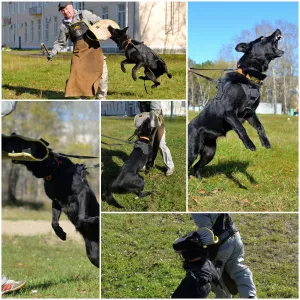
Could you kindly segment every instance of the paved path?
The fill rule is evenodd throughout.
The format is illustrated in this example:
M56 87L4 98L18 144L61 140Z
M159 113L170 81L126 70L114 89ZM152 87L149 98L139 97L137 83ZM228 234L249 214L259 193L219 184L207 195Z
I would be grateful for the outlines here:
M47 221L37 220L39 221L25 220L14 221L6 220L2 220L2 234L13 235L18 235L31 236L41 234L51 234L55 235L55 234L51 226L51 222ZM74 225L69 221L60 221L60 225L67 234L67 239L72 239L84 242L80 234L76 232Z

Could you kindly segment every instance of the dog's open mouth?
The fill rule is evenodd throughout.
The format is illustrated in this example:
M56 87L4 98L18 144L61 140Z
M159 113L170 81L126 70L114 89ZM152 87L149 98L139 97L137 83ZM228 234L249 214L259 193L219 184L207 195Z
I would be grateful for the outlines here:
M278 28L274 34L273 43L274 50L275 52L278 56L282 56L284 54L284 50L283 52L282 50L278 49L278 45L279 41L280 40L282 39L282 35L280 30Z

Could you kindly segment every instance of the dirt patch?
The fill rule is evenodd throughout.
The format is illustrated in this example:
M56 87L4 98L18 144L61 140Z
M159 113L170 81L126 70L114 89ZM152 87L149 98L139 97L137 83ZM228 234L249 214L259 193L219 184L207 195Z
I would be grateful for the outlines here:
M26 220L15 221L3 220L2 223L2 234L13 235L31 236L43 234L51 234L56 236L53 230L49 221L45 221L39 220L38 221ZM71 239L83 242L81 235L76 231L73 224L68 221L60 221L60 225L67 234L67 239Z

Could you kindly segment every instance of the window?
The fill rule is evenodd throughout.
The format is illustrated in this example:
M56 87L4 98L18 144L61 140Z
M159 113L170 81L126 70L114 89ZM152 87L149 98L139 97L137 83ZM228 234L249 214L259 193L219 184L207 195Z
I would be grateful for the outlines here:
M126 25L125 26L126 14L125 16L126 12L126 9L125 4L121 4L119 5L118 6L118 14L117 19L118 17L118 21L117 23L119 24L120 28L124 28Z
M27 26L27 22L25 22L24 25L24 41L27 42L28 40L28 34L27 30L28 30Z
M13 24L13 41L15 44L16 40L16 24Z
M41 20L38 20L37 28L38 38L37 36L37 41L41 41Z
M73 2L73 5L74 9L79 10L83 10L84 8L84 2ZM91 11L90 9L89 11Z
M53 23L54 28L53 26L53 29L54 35L57 35L58 33L58 27L57 18L55 15Z
M15 5L17 3L13 2L11 3L12 7L12 14L15 14L16 13L15 8L16 8Z
M24 2L24 6L23 9L25 13L26 10L26 2Z
M19 1L17 5L18 5L18 13L21 13L21 3Z
M34 40L34 21L31 21L31 42L35 41Z
M8 16L10 16L11 8L10 9L11 4L9 3L8 2L7 8L8 12Z
M108 6L104 6L106 7L102 7L102 14L101 15L102 19L108 19Z
M47 19L45 19L45 37L44 35L45 40L48 40L49 38L49 21L48 23Z

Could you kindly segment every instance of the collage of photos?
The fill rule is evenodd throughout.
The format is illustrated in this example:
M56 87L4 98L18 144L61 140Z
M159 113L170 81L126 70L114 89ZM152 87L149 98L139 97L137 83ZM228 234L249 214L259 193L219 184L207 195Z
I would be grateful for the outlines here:
M222 298L299 299L299 199L298 157L299 91L299 2L193 1L140 1L93 1L55 2L1 1L2 17L1 41L2 45L1 134L2 155L1 164L1 294L3 299L115 299Z

